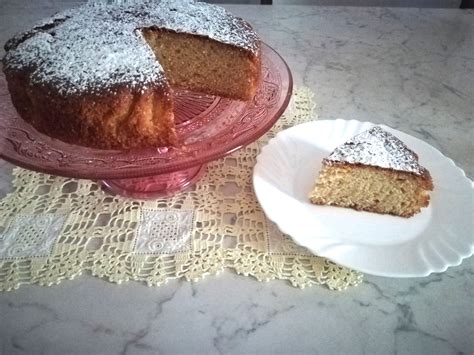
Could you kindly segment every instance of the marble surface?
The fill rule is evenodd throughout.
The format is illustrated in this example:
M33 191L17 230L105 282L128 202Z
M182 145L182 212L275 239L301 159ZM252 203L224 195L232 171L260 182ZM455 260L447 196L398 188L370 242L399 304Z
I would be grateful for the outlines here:
M177 280L158 288L149 288L139 284L115 285L86 275L50 288L25 285L16 291L0 294L0 354L49 354L242 353L296 353L355 354L369 353L442 354L472 353L474 349L474 280L474 259L470 258L444 273L416 279L395 279L367 276L361 286L337 293L318 286L300 291L279 280L264 284L229 272L194 283ZM291 68L297 85L306 85L315 92L316 110L321 119L350 118L387 124L426 141L454 160L472 178L474 174L473 149L474 65L474 11L292 6L234 6L227 8L251 22L259 31L264 40L282 54ZM29 26L36 20L77 2L71 1L41 0L37 2L2 0L0 4L0 39L2 43L18 30ZM0 161L0 195L10 190L11 165Z

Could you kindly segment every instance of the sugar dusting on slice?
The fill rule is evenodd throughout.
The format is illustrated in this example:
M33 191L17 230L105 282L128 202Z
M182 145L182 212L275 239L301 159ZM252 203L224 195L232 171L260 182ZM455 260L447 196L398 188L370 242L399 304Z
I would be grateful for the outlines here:
M259 49L258 37L246 22L229 14L225 9L214 5L186 0L140 0L121 3L117 1L111 4L103 2L92 1L78 8L59 13L48 19L42 21L30 31L19 34L7 43L6 48L7 52L3 60L5 70L29 70L32 83L41 84L52 84L62 94L69 94L99 91L121 85L142 90L152 85L158 85L166 81L163 70L142 35L141 28L156 27L203 36L256 53Z
M328 165L334 162L341 162L353 164L361 164L413 173L417 175L422 175L426 174L427 170L418 163L418 156L412 151L399 139L379 126L374 127L355 136L334 150L325 161Z

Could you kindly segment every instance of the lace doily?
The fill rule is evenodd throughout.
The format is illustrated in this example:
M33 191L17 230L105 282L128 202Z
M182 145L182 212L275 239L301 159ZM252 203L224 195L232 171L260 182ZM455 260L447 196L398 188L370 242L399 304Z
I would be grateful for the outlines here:
M188 280L197 280L228 268L261 281L276 279L288 280L293 286L304 287L319 284L339 290L361 283L362 275L325 259L311 254L305 249L295 244L272 223L266 219L253 193L251 177L253 165L261 147L278 131L314 118L312 94L308 89L302 88L295 92L287 111L267 135L256 142L226 157L208 164L207 173L191 190L166 199L139 201L107 195L95 182L52 176L18 168L14 169L13 192L7 195L0 203L0 290L13 290L24 284L54 285L65 279L73 279L84 271L116 283L132 280L141 281L150 286L158 286L170 279L183 277Z

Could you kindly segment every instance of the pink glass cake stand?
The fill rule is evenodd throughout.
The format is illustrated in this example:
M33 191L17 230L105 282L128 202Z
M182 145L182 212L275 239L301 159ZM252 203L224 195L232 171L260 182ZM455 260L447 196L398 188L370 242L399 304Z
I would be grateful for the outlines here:
M121 195L136 198L148 198L171 195L175 192L185 189L197 180L205 170L206 163L229 154L254 141L270 129L287 107L292 91L292 79L290 71L283 59L271 48L264 44L262 54L262 82L253 100L246 102L183 91L177 91L175 101L175 116L179 141L179 146L128 150L101 150L68 144L40 133L19 117L11 102L5 78L0 75L0 156L9 162L28 169L55 175L76 178L98 180L105 188Z

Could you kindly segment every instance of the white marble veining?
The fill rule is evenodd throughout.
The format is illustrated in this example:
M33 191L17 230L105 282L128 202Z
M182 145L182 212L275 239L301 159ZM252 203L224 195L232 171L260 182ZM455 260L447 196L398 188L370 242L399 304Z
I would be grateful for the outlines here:
M283 282L261 283L228 273L206 279L196 284L178 281L159 288L149 288L132 284L118 286L88 277L50 288L26 287L0 296L0 343L2 354L21 353L43 353L52 354L81 353L86 354L191 353L337 353L341 354L380 353L445 354L469 353L473 346L471 334L473 328L472 297L472 264L456 268L442 275L436 275L425 279L399 280L368 277L362 285L344 292L336 292L317 287L303 290L295 289Z
M321 287L299 290L279 281L264 283L228 272L194 283L175 281L158 288L149 288L140 284L115 285L87 276L52 287L24 286L16 291L0 294L0 354L128 354L291 353L360 354L364 353L439 354L473 353L474 349L474 276L474 258L470 259L444 273L418 279L394 279L366 276L363 285L343 292L334 292ZM315 92L319 117L324 119L351 118L386 124L427 141L455 161L471 179L474 175L473 149L474 65L474 11L291 6L227 6L230 10L253 23L267 43L281 53L291 67L297 85L307 85ZM0 4L0 42L5 42L13 33L54 12L71 6L75 1L42 0L37 2L2 0ZM0 162L0 195L9 190L11 164Z

